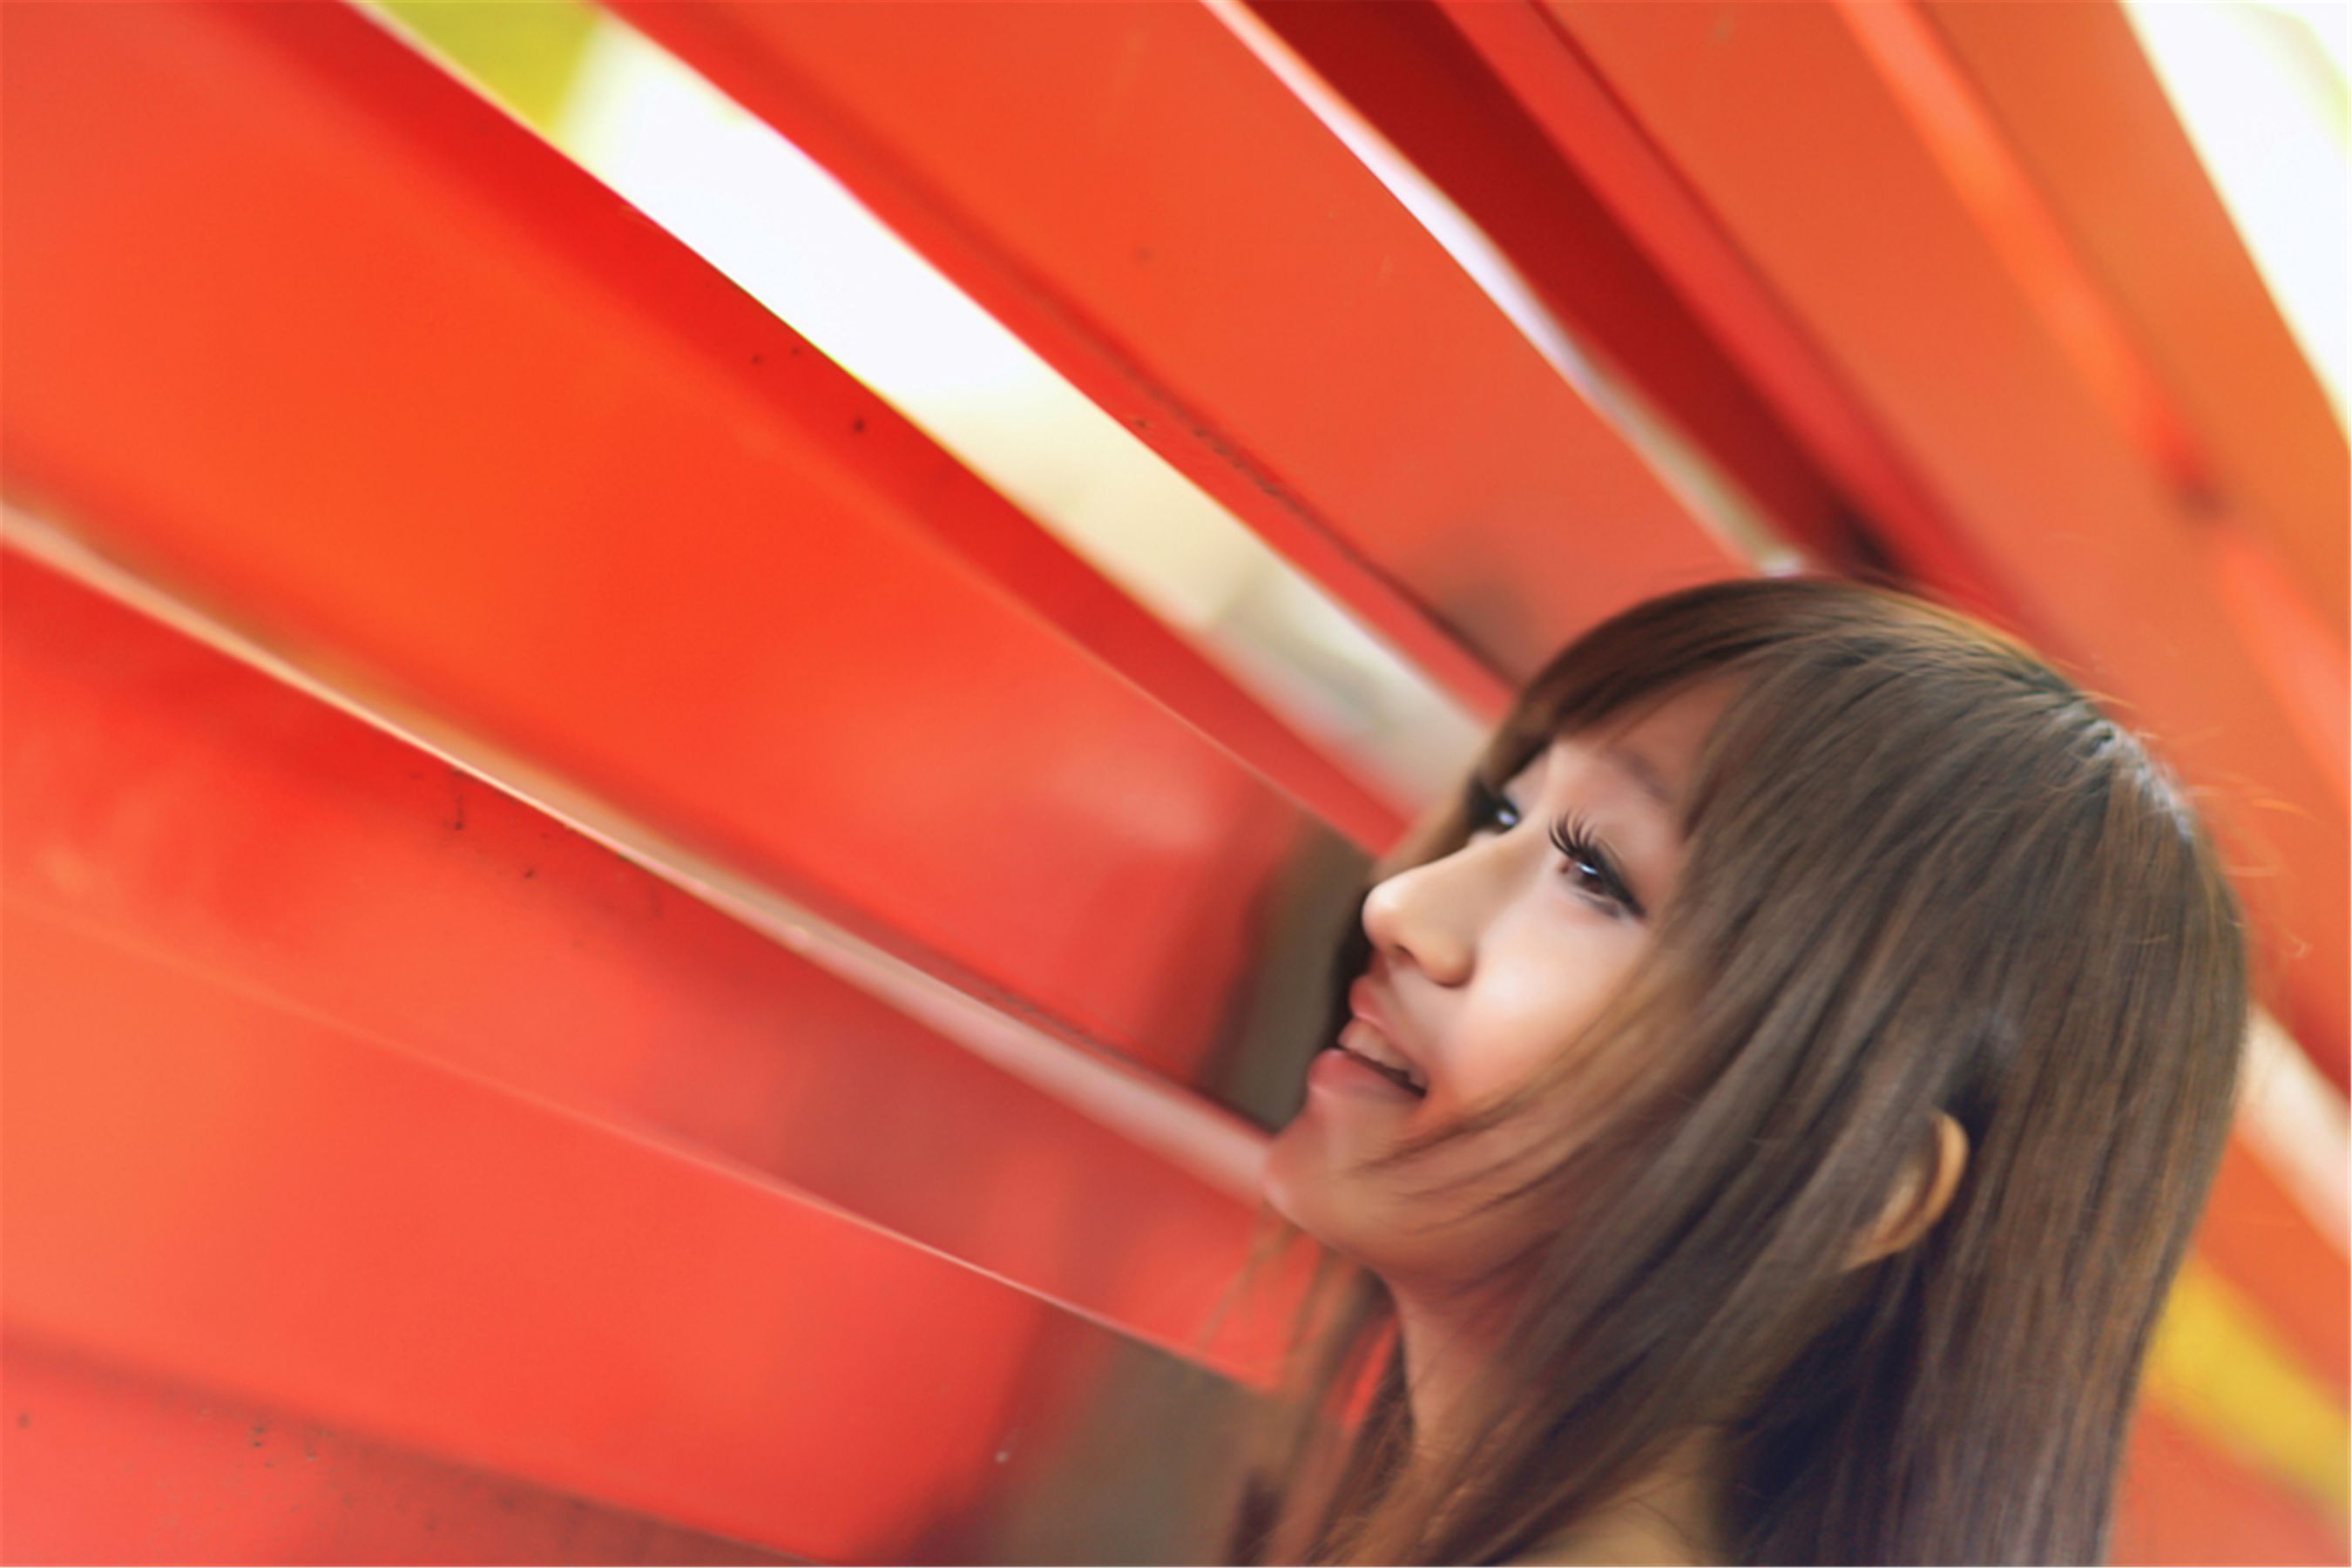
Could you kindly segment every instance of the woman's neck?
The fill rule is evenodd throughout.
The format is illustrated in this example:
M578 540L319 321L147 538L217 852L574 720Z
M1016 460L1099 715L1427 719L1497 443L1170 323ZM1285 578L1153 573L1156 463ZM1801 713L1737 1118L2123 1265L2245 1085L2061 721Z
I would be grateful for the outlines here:
M1499 1339L1493 1303L1423 1290L1410 1290L1391 1285L1416 1454L1424 1459L1447 1453L1459 1442L1471 1393L1495 1352Z
M1514 1561L1527 1563L1696 1563L1727 1562L1719 1447L1711 1430L1700 1429L1679 1440L1663 1461L1570 1528ZM1474 1415L1471 1394L1496 1352L1499 1338L1494 1303L1392 1288L1417 1459L1441 1459L1462 1446Z

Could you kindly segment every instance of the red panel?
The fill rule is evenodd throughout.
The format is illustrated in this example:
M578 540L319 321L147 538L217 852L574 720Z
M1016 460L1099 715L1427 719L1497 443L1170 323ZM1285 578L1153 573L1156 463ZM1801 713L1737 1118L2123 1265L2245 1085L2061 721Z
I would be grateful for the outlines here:
M803 148L1066 374L1476 709L1499 708L1509 683L1594 619L1643 595L1738 568L1355 156L1204 6L1114 0L1087 6L621 5L623 13Z
M2207 584L2209 521L2187 504L2110 418L1923 141L1917 122L1835 11L1817 6L1552 6L1546 11L1700 199L1929 489L1968 552L1997 568L1996 585L2025 627L2148 727L2208 799L2271 942L2283 1019L2339 1085L2346 1079L2347 858L2341 763L2315 754L2291 701L2242 642Z
M2352 698L2341 614L2324 620L2315 605L2337 611L2342 596L2331 587L2314 596L2274 565L2278 543L2298 544L2295 531L2267 528L2221 489L2208 444L2140 345L2139 337L2091 270L1941 36L1914 5L1842 0L1841 13L1907 112L1946 175L2084 387L2173 491L2186 516L2198 521L2219 587L2217 599L2338 800L2352 801L2352 764L2346 758L2345 714ZM2343 577L2345 467L2343 442L2309 370L2301 363L2225 222L2209 239L2225 246L2282 355L2260 351L2265 334L2254 330L2249 367L2269 374L2268 388L2248 385L2248 374L2220 377L2242 395L2231 426L2242 431L2252 409L2281 412L2281 476L2296 495L2272 489L2280 500L2302 503L2299 521L2330 536L2326 543L2294 552L2336 582ZM2131 245L2132 255L2172 255L2173 226L2149 200ZM2084 74L2137 70L2161 111L2164 104L2118 13L2110 19L2129 56L2101 61ZM2190 212L2218 219L2220 208L2201 184L2182 194ZM2316 506L2299 469L2331 491L2325 505ZM2316 424L2317 450L2293 450ZM2179 310L2203 317L2202 297ZM2188 152L2175 126L2170 140ZM2110 15L2094 5L2084 15Z
M1057 555L1024 520L751 301L535 139L360 16L337 5L30 7L9 17L5 289L42 307L13 316L5 344L5 479L26 498L339 680L414 703L922 965L982 991L1010 991L1049 1025L1182 1076L1202 1057L1248 947L1252 890L1319 830L1297 808L1116 671L1073 647L1071 627L1143 640L1149 620ZM1370 836L1393 816L1331 807ZM1146 675L1181 658L1156 629Z
M2088 274L1972 89L1916 8L1907 3L1871 5L1837 0L1838 12L1877 71L1902 104L1923 143L2030 305L2053 346L2067 358L2084 388L2161 477L2177 488L2196 492L2207 484L2202 453L2098 284Z
M9 1501L0 1553L9 1563L772 1563L792 1559L446 1463L272 1409L138 1374L15 1336L0 1343L5 1419L0 1419L0 1473Z
M2161 1412L2144 1405L2137 1418L2122 1482L2111 1561L2120 1563L2160 1565L2240 1564L2327 1564L2345 1563L2347 1546L2341 1532L2298 1499L2212 1449Z
M1862 564L1847 530L1847 504L1689 309L1431 0L1326 0L1305 5L1258 2L1252 9L1493 238L1559 319L1619 374L1639 386L1743 488L1783 534L1801 542L1816 563L1852 567Z
M510 797L376 731L11 555L0 555L6 635L0 638L0 793L7 803L0 879L10 898L425 1058L595 1121L786 1181L821 1199L1188 1353L1248 1254L1253 1215L1242 1205ZM1234 1318L1213 1359L1259 1374L1272 1366L1282 1290Z
M1841 372L1798 325L1708 209L1573 42L1539 6L1512 0L1436 0L1444 16L1601 200L1779 415L1891 545L1909 580L1979 614L2007 618L2006 595L1991 568L1949 531L1939 500L1854 398ZM1538 206L1553 199L1549 188L1525 192L1523 202ZM1382 106L1385 113L1415 112L1397 103Z
M2195 1240L2200 1256L2260 1307L2270 1326L2338 1402L2352 1394L2352 1275L2343 1253L2325 1240L2242 1138L2233 1138L2226 1152L2206 1215Z
M9 899L0 917L13 977L0 1008L6 1084L0 1215L9 1248L0 1305L10 1331L37 1336L612 1506L823 1560L904 1561L984 1495L1032 1487L1070 1433L1069 1391L1100 1386L1132 1345L1039 1298L868 1227L739 1169L614 1129L84 932Z
M2108 3L2028 4L1994 7L1931 0L1920 6L2005 133L2007 142L2164 379L2168 395L2192 422L2215 479L2248 521L2268 535L2341 647L2347 637L2348 464L2345 435L2213 190L2120 5Z

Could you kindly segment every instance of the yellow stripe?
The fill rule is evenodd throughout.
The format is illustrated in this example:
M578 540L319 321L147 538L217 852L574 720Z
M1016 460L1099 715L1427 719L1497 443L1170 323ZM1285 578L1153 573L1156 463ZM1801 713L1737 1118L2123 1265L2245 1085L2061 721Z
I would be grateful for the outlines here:
M570 0L516 4L509 0L361 0L369 8L390 16L473 79L481 89L544 134L552 135L601 16L594 7Z
M2292 1489L2323 1508L2342 1530L2352 1513L2352 1436L2346 1411L2280 1342L2253 1304L2193 1255L2182 1270L2158 1327L2145 1380L2147 1396L2215 1447Z

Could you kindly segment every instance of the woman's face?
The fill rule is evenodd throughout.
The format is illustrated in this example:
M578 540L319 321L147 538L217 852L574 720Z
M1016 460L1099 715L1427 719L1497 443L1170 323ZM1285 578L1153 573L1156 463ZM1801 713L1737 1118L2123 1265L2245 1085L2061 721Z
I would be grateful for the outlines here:
M1515 1241L1493 1223L1467 1221L1475 1188L1423 1197L1414 1189L1490 1163L1507 1149L1475 1139L1391 1172L1360 1171L1362 1163L1522 1085L1572 1041L1649 949L1658 914L1675 897L1683 858L1679 805L1702 744L1730 694L1720 685L1691 688L1646 710L1554 742L1474 810L1469 840L1451 856L1394 875L1370 891L1361 915L1373 956L1349 993L1353 1017L1311 1066L1304 1108L1272 1144L1266 1177L1268 1201L1295 1224L1391 1281L1411 1278L1439 1285L1478 1279Z

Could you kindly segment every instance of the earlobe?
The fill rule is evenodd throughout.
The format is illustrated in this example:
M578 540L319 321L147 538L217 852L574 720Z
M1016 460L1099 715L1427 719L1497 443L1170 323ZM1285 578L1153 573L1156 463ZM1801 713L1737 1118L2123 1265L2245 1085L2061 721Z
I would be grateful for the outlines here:
M1967 1165L1970 1152L1967 1135L1954 1118L1939 1110L1928 1134L1907 1162L1878 1220L1847 1257L1846 1268L1857 1267L1902 1251L1925 1236L1948 1208Z

